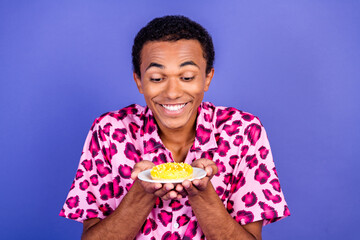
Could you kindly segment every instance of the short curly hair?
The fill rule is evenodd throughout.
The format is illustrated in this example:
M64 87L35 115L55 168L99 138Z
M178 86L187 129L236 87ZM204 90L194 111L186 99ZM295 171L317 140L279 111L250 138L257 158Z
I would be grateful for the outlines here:
M184 16L178 15L168 15L160 18L156 18L151 21L144 27L139 31L134 40L134 43L132 49L132 57L133 71L140 77L141 52L143 47L147 42L152 41L175 41L183 39L192 40L190 39L198 40L202 47L203 55L207 62L206 69L206 75L210 72L213 67L214 62L215 54L212 38L205 28L204 28L199 24L195 22Z

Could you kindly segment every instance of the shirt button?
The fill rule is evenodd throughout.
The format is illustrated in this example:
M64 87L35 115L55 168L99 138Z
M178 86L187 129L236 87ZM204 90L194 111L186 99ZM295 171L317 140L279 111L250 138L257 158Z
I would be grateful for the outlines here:
M179 225L176 221L176 223L174 223L173 227L177 229L178 227L179 229Z

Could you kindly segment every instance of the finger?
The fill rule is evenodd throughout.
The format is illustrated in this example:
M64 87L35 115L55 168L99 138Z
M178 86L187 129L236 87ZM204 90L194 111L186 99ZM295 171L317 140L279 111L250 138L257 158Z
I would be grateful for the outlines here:
M167 200L171 199L175 199L178 198L178 194L179 195L175 188L174 184L170 183L166 183L165 186L166 191L168 191L162 198ZM181 195L180 196L181 198Z
M208 185L209 183L210 185L210 177L205 177L201 179L197 179L193 181L193 184L196 189L200 191L202 191L206 189Z
M183 182L183 186L188 195L193 196L199 193L198 192L198 191L194 185L193 186L194 181L197 181L195 180L194 179L193 183L188 180L186 180Z
M175 186L173 185L175 184L169 183L165 183L164 186L167 191L173 190Z
M178 195L176 191L171 191L169 192L168 192L164 195L160 197L164 200L170 200L178 198Z
M160 183L150 183L139 180L137 181L139 181L146 192L154 194L157 191L162 188L162 184Z
M212 166L208 166L205 168L206 174L206 176L211 177L212 177L213 173L213 169Z
M159 189L153 194L164 199L165 200L167 200L168 196L164 196L172 190L174 189L174 185L170 183L167 183L162 185L162 188Z
M145 169L138 167L135 165L133 170L131 174L131 179L133 180L137 179L138 174L143 171L147 169L145 167Z
M167 193L168 197L168 199L173 199L177 198L178 194L176 191L169 191L171 192Z
M198 160L194 161L191 165L194 167L196 167L204 169L204 164L201 162L203 161Z
M216 164L211 164L213 165L210 165L213 171L213 175L216 175L218 172L218 168Z
M154 192L162 188L162 184L160 183L154 183L152 186L153 192Z
M175 188L176 192L177 190L178 196L177 198L180 199L187 196L187 193L184 188L182 184L177 184L177 186Z
M132 180L136 180L139 173L140 173L140 169L138 168L134 168L134 169L131 174L131 178Z
M187 180L185 180L182 182L182 186L183 186L186 191L190 186L192 184L191 181Z
M169 200L168 196L167 195L166 193L165 195L161 196L159 196L161 199L167 201L165 200Z
M144 161L141 161L135 164L132 171L131 175L131 179L135 180L140 172L148 169L151 169L155 164L150 161L146 160L142 160Z
M176 191L180 193L180 192L184 191L184 189L182 185L181 184L177 184L175 188Z
M198 179L194 179L196 180L193 180L192 184L196 187L199 187L201 184L202 180Z

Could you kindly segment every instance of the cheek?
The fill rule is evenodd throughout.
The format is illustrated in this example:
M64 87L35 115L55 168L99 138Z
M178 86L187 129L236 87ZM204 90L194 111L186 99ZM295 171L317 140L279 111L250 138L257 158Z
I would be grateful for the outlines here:
M189 92L190 92L195 96L200 96L204 94L205 88L204 84L199 84L195 86L194 85L188 88Z
M150 84L147 84L143 85L143 93L145 97L146 98L150 98L150 99L157 95L157 93L156 88L152 87Z

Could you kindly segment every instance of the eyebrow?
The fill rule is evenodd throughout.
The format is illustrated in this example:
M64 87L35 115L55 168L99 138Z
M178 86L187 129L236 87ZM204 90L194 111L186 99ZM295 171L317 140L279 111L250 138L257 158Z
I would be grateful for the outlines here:
M154 67L156 67L162 69L166 68L162 65L154 62L151 62L147 68L145 70L146 72L149 68Z
M162 69L166 68L162 65L158 63L152 62L151 62L147 68L145 70L146 72L149 68L154 67L156 67ZM180 64L180 68L185 66L190 65L194 66L198 68L200 68L197 64L192 61L187 61L185 62L184 62Z
M186 65L191 65L196 67L199 68L199 66L195 63L192 61L187 61L183 63L179 66L181 67L188 66Z

